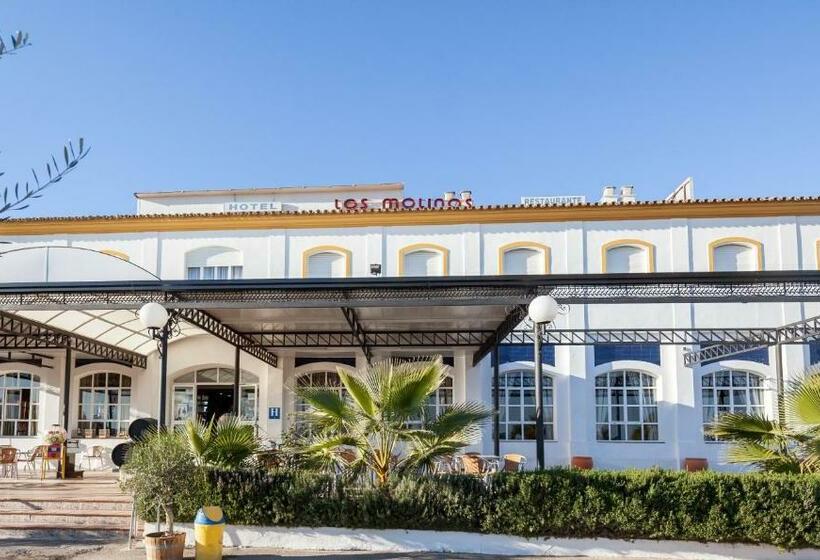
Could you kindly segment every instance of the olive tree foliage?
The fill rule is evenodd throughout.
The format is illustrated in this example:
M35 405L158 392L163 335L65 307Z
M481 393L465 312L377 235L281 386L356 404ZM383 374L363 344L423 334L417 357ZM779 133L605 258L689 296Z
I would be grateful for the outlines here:
M41 198L43 190L59 182L68 174L75 169L79 162L88 154L89 149L81 136L76 146L73 141L68 141L63 147L61 157L52 155L41 169L39 176L35 169L31 167L31 175L29 179L17 180L13 182L7 181L4 171L0 171L0 221L10 218L11 212L25 210L34 199ZM21 50L31 45L28 33L18 31L10 35L10 43L6 43L0 33L0 60L16 54Z

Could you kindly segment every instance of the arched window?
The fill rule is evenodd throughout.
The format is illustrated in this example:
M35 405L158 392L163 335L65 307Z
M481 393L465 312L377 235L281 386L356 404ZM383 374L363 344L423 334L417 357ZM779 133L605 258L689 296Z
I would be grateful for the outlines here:
M181 425L191 419L195 418L209 423L213 418L219 419L223 414L233 414L235 370L231 368L212 367L186 373L174 379L173 386L172 424ZM252 373L242 370L240 377L239 420L253 425L258 419L258 377Z
M762 270L762 244L756 240L745 238L734 237L716 240L709 244L709 259L710 271L755 271Z
M448 266L449 252L445 247L431 244L416 244L401 249L399 253L399 276L447 276L449 272Z
M0 374L0 435L8 437L17 436L32 436L37 434L37 423L39 416L39 403L40 379L37 375L21 372Z
M77 428L84 437L110 437L125 436L130 420L131 380L129 375L109 372L101 372L87 375L79 379L79 404Z
M186 277L190 280L217 280L238 279L242 278L243 272L242 254L238 250L225 247L203 247L188 252L185 257Z
M540 244L528 242L517 242L499 247L499 274L548 274L550 271L550 252L549 247Z
M721 414L732 412L739 412L763 416L765 412L763 401L763 377L751 372L734 370L723 370L712 373L708 373L701 376L704 437L706 441L716 441L714 437L705 432Z
M348 277L351 275L351 252L344 248L332 246L322 246L306 250L303 255L303 265L302 276L305 278L325 278Z
M654 250L654 245L645 241L634 239L612 241L603 245L602 250L602 273L646 273L655 271Z
M535 440L537 435L535 423L536 412L535 403L535 377L532 370L524 369L519 369L500 373L499 379L499 439L506 440ZM543 374L543 398L544 438L548 440L554 439L554 391L552 377Z
M653 376L637 371L619 370L597 375L595 379L596 413L596 436L598 441L658 441L658 412L655 382Z

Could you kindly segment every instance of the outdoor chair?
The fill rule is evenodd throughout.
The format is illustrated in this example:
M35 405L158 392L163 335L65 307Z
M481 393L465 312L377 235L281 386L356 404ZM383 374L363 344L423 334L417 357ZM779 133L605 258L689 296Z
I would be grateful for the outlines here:
M503 468L504 472L520 472L524 470L524 467L527 461L525 456L518 454L505 454L503 457L504 463Z
M17 449L12 447L5 447L0 450L0 477L6 478L7 477L12 478L10 477L18 478L17 459Z
M442 475L455 474L459 472L459 468L455 459L453 456L446 456L438 459L433 465L432 474L437 475Z
M85 454L85 459L88 465L88 469L92 471L92 466L91 464L93 460L97 461L101 470L104 465L104 459L103 457L105 448L98 445L94 445L87 448Z
M30 451L29 456L24 465L24 471L31 470L33 474L37 472L37 461L38 457L41 461L45 454L45 445L41 445L35 447Z
M480 476L485 474L485 465L483 460L478 453L467 453L461 456L461 460L463 467L464 474L478 475Z

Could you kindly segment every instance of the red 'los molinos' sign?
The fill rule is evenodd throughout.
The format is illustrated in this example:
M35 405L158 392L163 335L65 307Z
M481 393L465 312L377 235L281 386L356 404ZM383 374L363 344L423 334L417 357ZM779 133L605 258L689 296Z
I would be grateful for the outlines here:
M397 199L399 198L386 198L381 200L381 208L394 210L407 209L461 208L473 208L474 204L472 198L461 199L459 198L452 198L448 200L441 198L408 198ZM377 201L373 201L367 198L350 198L346 199L335 199L335 208L338 210L365 210L372 207L376 207Z

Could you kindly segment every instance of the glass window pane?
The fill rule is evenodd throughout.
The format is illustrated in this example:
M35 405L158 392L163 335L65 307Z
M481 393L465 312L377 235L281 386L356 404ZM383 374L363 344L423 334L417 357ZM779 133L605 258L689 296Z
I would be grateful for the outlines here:
M226 369L220 368L218 377L220 383L233 383L235 378L235 374L233 369Z
M714 394L712 389L702 389L702 404L707 406L714 404Z
M214 383L218 382L218 370L214 368L207 369L196 371L196 379L197 383Z

